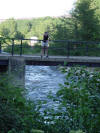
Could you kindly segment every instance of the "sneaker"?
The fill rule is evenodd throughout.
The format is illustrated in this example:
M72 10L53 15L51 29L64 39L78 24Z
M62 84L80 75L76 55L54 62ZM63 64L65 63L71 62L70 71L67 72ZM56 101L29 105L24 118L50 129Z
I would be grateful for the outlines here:
M48 55L45 57L48 58Z
M41 60L43 58L42 54L41 56Z

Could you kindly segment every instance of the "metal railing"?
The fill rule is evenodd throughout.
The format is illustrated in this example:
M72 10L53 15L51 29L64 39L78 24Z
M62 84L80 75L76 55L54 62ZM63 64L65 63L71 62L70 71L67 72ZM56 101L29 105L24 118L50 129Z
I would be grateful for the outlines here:
M53 50L58 51L54 53L57 53L58 52L58 54L67 56L74 55L81 56L79 55L86 56L94 56L96 55L92 55L92 53L95 54L93 53L97 54L97 56L100 56L100 42L88 41L80 41L64 40L49 40L49 45L50 43L49 50L53 51L55 51ZM10 54L13 56L15 53L15 47L18 46L19 52L20 57L22 54L23 56L23 49L31 47L35 47L36 45L34 46L24 45L23 42L26 41L26 42L29 41L35 41L39 43L41 43L42 40L32 39L23 39L7 38L3 38L5 39L0 39L0 53L2 52L2 48L3 50L5 46L6 48L10 46L11 48ZM5 41L6 44L6 40L8 40L12 43L10 45L4 46L3 46ZM15 44L15 41L18 41L18 45ZM42 45L37 45L37 46L41 48L40 46ZM62 53L61 51L62 49Z

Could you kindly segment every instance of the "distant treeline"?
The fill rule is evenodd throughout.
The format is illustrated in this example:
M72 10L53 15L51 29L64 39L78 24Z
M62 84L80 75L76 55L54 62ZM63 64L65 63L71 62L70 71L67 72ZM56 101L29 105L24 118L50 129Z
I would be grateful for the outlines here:
M70 16L71 17L65 17L54 18L50 17L38 18L22 20L16 20L12 18L5 21L0 24L0 35L4 37L19 38L29 38L33 36L37 36L40 39L42 39L42 36L45 31L48 31L50 35L50 39L57 40L65 40L63 39L70 40L94 40L100 40L100 1L98 0L77 0L77 2L75 4L75 8L71 11Z
M72 18L57 18L47 17L43 17L45 18L41 18L31 19L18 20L12 19L14 18L5 21L0 24L0 34L5 37L20 38L29 38L33 36L35 36L39 38L40 39L42 39L43 33L46 31L48 31L50 36L50 39L69 39L73 38L73 34L72 32L74 27L73 26Z

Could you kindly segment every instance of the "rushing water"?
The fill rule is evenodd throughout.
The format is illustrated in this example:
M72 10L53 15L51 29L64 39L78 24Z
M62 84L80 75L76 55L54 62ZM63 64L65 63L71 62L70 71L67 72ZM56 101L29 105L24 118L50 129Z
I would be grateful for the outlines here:
M63 84L64 82L64 75L56 68L58 67L52 66L26 66L25 84L25 85L28 91L28 93L27 97L30 99L36 101L38 100L45 101L46 99L47 103L48 104L44 105L50 107L52 105L56 106L58 104L56 103L55 103L47 97L49 95L50 91L54 97L56 93L59 89L59 85L60 83Z

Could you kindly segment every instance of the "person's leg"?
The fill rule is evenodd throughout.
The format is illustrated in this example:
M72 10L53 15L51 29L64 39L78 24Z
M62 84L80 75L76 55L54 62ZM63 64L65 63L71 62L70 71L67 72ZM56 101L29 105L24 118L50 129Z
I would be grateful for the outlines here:
M44 42L42 40L41 45L41 59L43 57L44 53Z
M42 45L41 50L41 59L44 54L44 47Z
M45 47L46 58L47 56L48 58L48 47Z
M46 53L46 47L44 45L44 56Z
M45 45L46 46L45 49L46 53L46 57L48 57L48 40Z

